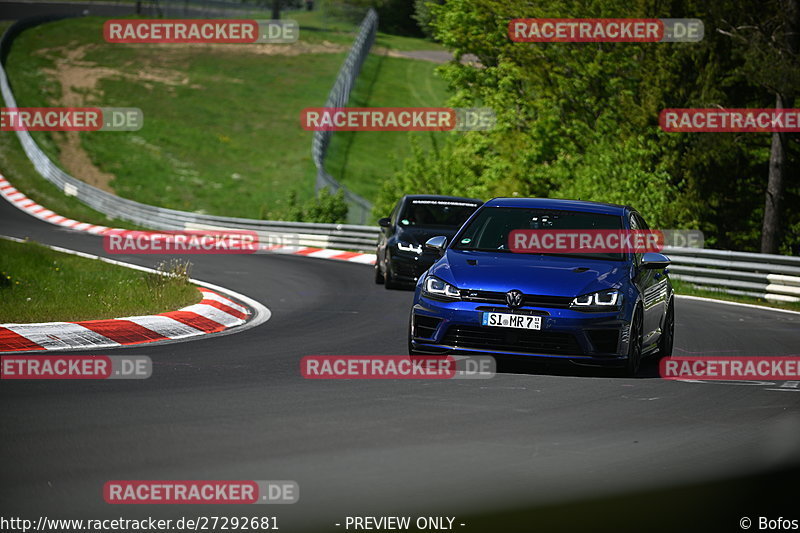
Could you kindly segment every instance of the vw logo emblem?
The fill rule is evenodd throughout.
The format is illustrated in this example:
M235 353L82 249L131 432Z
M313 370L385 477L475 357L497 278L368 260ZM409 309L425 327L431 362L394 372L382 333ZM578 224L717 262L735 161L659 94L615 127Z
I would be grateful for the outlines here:
M511 290L506 293L506 301L509 308L515 308L519 307L522 303L523 295L521 291L514 289L516 290Z

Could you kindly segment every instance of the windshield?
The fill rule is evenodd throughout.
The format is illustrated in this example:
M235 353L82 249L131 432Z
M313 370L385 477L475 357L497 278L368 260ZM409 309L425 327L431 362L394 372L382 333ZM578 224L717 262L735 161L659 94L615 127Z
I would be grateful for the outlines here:
M510 252L508 243L510 231L517 230L622 230L622 216L572 211L509 207L489 207L482 210L457 236L452 248L462 250L501 252ZM619 261L624 260L624 253L563 253L550 255L570 256Z
M437 227L450 227L459 228L480 205L476 203L453 200L421 199L416 199L408 202L399 218L399 225L406 227L412 226Z

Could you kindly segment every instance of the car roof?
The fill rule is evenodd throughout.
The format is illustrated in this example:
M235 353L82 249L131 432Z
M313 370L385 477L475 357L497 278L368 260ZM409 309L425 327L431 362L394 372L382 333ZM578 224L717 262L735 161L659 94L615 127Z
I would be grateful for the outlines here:
M621 216L629 212L635 211L631 206L598 202L575 200L544 198L498 197L485 202L484 207L520 207L561 210L585 212L603 214L617 215Z
M458 201L463 201L468 202L475 203L479 205L484 203L483 201L478 199L465 197L461 197L440 195L405 195L402 201L421 200L435 200Z

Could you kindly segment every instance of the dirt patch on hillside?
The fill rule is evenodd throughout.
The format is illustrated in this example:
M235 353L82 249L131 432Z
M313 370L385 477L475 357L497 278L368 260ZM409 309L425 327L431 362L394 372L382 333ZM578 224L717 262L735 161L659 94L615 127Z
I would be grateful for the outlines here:
M170 87L187 86L193 88L203 88L197 84L191 84L188 76L180 70L187 52L198 53L225 53L292 56L304 54L337 53L348 51L349 47L325 41L318 43L229 45L223 44L187 44L147 45L156 53L116 68L102 66L86 59L87 53L101 45L89 44L77 46L73 43L66 46L38 50L36 54L53 60L53 67L43 72L57 82L61 89L61 98L51 105L70 107L103 105L103 92L98 87L99 82L106 79L127 80L138 83L150 88L157 83ZM94 164L82 146L78 132L54 132L53 137L60 151L60 161L67 172L87 183L113 193L110 183L115 175L103 171ZM244 83L243 79L225 78L227 83ZM168 67L174 64L174 69Z
M51 60L54 66L43 71L60 86L61 97L50 105L70 107L101 106L105 104L100 82L104 80L130 81L151 89L156 84L161 84L171 91L178 87L203 88L200 84L192 82L184 71L187 56L198 54L221 54L228 53L273 56L296 56L304 54L327 54L346 53L351 46L324 41L317 43L300 42L289 44L170 44L144 45L150 53L135 55L136 59L111 67L88 60L87 55L106 44L75 44L37 50L36 54ZM97 167L82 146L79 132L53 132L53 138L59 149L61 163L67 172L87 183L110 192L114 192L110 184L115 176ZM372 50L378 54L411 59L418 59L441 63L452 57L447 52L402 52L377 47ZM243 79L225 77L226 83L246 83ZM115 45L113 46L141 48L143 45ZM97 133L111 135L115 133Z
M95 63L84 59L88 51L96 45L64 47L38 50L37 54L53 59L54 67L43 71L59 84L61 89L61 97L54 105L72 107L102 105L102 92L98 88L98 82L103 79L118 79L142 82L160 83L173 86L178 85L186 85L190 82L186 75L171 70L143 64L137 68L124 68L118 69L99 66ZM95 165L82 146L79 132L57 132L52 135L60 151L60 162L68 173L87 183L109 192L114 192L110 184L114 177L111 173L105 172Z

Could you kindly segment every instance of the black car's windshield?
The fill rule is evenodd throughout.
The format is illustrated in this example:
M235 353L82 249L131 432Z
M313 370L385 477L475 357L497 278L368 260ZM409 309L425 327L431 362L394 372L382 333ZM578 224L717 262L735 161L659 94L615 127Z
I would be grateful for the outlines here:
M489 207L483 209L463 230L456 238L451 248L463 250L500 252L510 252L508 244L510 231L517 230L618 230L623 229L621 216L583 212L532 208L502 207ZM624 259L624 253L570 253L568 254L550 254L620 261Z
M415 226L426 227L460 227L475 210L480 205L476 203L454 200L422 199L412 199L406 205L398 220L399 225L403 227Z

